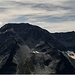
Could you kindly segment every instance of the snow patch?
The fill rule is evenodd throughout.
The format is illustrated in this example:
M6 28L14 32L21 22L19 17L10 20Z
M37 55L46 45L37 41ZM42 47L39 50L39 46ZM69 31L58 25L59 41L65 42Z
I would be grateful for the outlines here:
M40 53L37 51L33 51L33 53Z
M72 51L67 51L68 56L72 58L73 59L75 59L75 53Z

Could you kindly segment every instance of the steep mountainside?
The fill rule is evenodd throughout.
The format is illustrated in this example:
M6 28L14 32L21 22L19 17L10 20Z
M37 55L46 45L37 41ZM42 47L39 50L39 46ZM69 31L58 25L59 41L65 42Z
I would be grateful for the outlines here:
M61 50L66 50L67 48L65 46L58 42L58 40L50 33L48 31L41 28L40 27L31 25L27 23L13 24L15 23L9 24L11 23L7 24L0 29L1 32L4 32L10 29L12 30L13 29L23 40L27 43L30 48L36 47L34 46L41 41L45 41L48 42L53 46Z
M0 74L74 74L75 72L75 60L68 56L69 55L65 52L69 49L68 46L64 45L58 37L60 35L54 34L52 34L45 30L37 26L34 26L27 23L22 23L18 24L14 23L15 24L7 24L1 28L0 29Z
M73 30L72 32L61 33L57 33L53 34L54 38L55 36L57 40L58 39L59 42L65 46L70 50L75 52L75 32Z

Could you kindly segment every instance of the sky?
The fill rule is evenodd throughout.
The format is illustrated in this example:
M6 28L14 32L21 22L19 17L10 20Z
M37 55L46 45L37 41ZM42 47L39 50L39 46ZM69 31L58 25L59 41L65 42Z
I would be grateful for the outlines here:
M1 28L4 24L9 23L28 23L39 26L43 28L48 30L48 31L53 33L56 32L64 32L71 31L75 31L75 0L0 0L0 26Z

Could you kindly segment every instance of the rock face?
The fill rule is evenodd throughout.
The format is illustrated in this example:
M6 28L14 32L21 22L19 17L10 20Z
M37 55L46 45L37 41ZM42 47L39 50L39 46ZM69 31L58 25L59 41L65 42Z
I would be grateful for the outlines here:
M31 25L27 23L22 23L18 24L14 23L15 24L7 24L1 28L0 29L0 74L74 74L75 72L75 60L69 57L66 53L66 52L69 48L62 43L61 43L59 38L58 40L58 34L54 34L50 33L47 31L39 27Z

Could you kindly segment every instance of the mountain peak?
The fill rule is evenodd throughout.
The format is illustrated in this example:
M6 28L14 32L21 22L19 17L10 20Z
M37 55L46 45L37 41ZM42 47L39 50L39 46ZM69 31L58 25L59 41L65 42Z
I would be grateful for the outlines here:
M74 38L75 36L74 32L70 35L67 33L63 34L65 33L53 34L48 32L48 31L41 28L37 26L29 24L30 23L9 23L0 28L0 63L1 61L0 66L0 73L3 74L1 73L10 74L31 74L29 73L34 74L32 73L37 74L41 73L46 74L46 73L49 74L51 73L56 74L63 74L61 73L65 74L69 73L72 74L70 73L75 73L75 67L74 60L69 56L68 55L66 52L72 49L74 49L75 46L71 45L73 46L70 45L71 44L71 40L73 40L72 44L74 42ZM70 44L68 43L70 42ZM67 46L66 44L67 42Z

